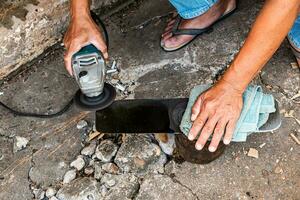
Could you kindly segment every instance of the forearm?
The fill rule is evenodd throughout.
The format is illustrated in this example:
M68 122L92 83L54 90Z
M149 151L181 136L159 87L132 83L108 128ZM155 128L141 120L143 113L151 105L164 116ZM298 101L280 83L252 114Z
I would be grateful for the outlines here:
M80 17L83 16L89 15L90 11L90 0L71 0L70 7L71 17L74 18Z
M284 39L292 26L294 21L297 16L300 5L300 0L268 0L259 14L243 46L230 66L225 73L221 81L226 82L233 86L236 90L244 91L247 86L276 51Z

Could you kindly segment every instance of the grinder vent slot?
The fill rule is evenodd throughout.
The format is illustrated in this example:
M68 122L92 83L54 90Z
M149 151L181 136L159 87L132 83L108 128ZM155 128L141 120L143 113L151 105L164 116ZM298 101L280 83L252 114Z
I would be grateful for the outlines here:
M90 66L96 64L97 64L97 59L94 57L86 59L80 59L79 63L81 67L82 66Z

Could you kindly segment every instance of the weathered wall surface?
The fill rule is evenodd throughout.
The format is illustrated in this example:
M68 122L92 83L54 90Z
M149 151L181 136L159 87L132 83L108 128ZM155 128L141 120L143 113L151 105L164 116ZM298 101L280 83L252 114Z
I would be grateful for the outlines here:
M51 46L61 39L68 24L69 4L69 0L1 0L0 3L0 80L23 64L39 55L47 48ZM97 9L115 4L121 0L93 0L92 7Z

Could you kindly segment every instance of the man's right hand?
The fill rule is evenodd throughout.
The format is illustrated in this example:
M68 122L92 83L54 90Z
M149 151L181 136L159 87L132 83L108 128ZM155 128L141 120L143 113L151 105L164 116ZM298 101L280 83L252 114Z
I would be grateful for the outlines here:
M65 66L70 75L73 75L72 70L71 63L71 59L73 55L77 52L83 47L89 44L92 44L101 51L104 57L104 59L108 59L108 55L107 48L106 44L99 29L97 25L89 14L85 14L87 15L82 15L74 17L72 17L69 27L65 35L63 42L66 49L66 52L64 58L65 62Z

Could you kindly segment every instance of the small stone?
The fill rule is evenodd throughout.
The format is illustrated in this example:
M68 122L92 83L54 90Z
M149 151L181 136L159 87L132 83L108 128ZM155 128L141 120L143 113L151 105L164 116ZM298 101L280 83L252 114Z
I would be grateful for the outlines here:
M259 146L261 148L262 148L267 144L265 143L264 143Z
M90 143L88 146L84 147L81 151L81 154L87 156L92 156L95 152L96 146L96 142L94 142Z
M299 67L298 63L294 62L292 62L291 64L290 62L292 69L298 69Z
M94 167L95 168L94 173L94 178L98 180L100 180L102 177L104 173L104 170L103 172L102 167L100 163L99 162L95 162Z
M68 184L69 183L76 178L76 170L74 169L67 171L65 175L64 176L63 180L63 184Z
M0 161L3 160L4 156L5 155L0 154Z
M283 173L283 169L281 168L282 167L276 166L274 170L274 173L277 174L282 174Z
M250 148L247 155L250 157L258 158L259 156L258 151L256 149L252 148Z
M107 187L104 185L103 184L100 188L100 192L103 197L105 197L108 191Z
M101 179L101 183L104 183L106 187L111 188L109 187L113 187L116 183L116 180L114 179L115 177L110 174L104 174L102 178Z
M42 200L45 196L45 192L41 189L33 189L33 193L35 197L35 199Z
M94 171L93 167L87 167L84 169L84 173L87 175L90 175L95 172Z
M46 191L46 196L49 198L53 197L56 193L57 192L56 189L52 188L54 187L49 187Z
M116 155L118 148L119 147L110 140L104 140L97 146L95 154L98 159L104 162L110 162L115 155Z
M113 174L117 174L119 170L118 166L116 164L112 163L106 163L102 165L102 168L105 172Z
M16 136L14 140L13 152L15 153L25 148L26 148L27 144L28 144L29 140L23 137L17 136Z
M75 168L79 171L85 166L85 162L83 158L84 157L80 155L80 156L77 157L76 160L72 161L70 165L70 166Z
M77 124L77 129L83 129L83 128L88 126L88 125L87 121L83 120L80 120Z
M50 200L60 200L54 196L50 198L48 199Z

